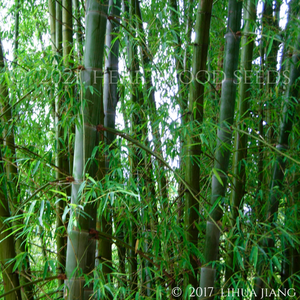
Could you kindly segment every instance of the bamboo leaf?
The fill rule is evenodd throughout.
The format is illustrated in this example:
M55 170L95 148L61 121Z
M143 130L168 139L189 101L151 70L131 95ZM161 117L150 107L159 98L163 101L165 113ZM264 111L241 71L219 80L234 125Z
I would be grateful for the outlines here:
M241 256L237 246L235 246L234 249L234 257L235 255L237 259L240 267L243 269L244 269L244 265L243 260Z
M47 260L44 266L43 277L44 280L47 276L48 270L48 262Z
M51 260L49 260L50 268L51 266L51 270L54 274L56 271L56 267L54 262L51 258Z
M268 57L272 49L274 38L274 36L272 36L270 41L269 44L266 56Z
M67 198L67 194L66 193L59 190L55 190L51 189L50 191L56 194L60 194L61 195L65 198ZM59 201L61 200L58 200L55 202Z
M256 246L255 245L252 249L250 257L250 259L253 263L254 268L256 269L258 258L258 247Z
M110 192L110 195L111 205L115 204L114 203L114 192Z
M220 203L223 198L221 195L219 198L218 196L218 198L214 203L209 212L210 215Z
M25 220L25 224L27 227L30 218L33 213L34 208L37 201L33 201L31 204L26 217Z
M21 263L24 259L26 255L26 253L22 253L22 252L18 254L16 254L18 255L14 258L15 262L13 269L13 273L14 272L18 269L20 269L19 267Z
M69 211L70 211L70 207L68 206L67 205L64 209L64 211L62 217L62 221L65 222L66 221L66 217Z
M281 264L280 264L278 259L275 255L272 257L272 261L273 260L275 265L280 273L281 269Z
M217 179L222 186L224 186L223 182L216 169L214 167L212 170Z
M32 172L32 176L34 176L38 169L40 165L41 161L39 160L38 160Z

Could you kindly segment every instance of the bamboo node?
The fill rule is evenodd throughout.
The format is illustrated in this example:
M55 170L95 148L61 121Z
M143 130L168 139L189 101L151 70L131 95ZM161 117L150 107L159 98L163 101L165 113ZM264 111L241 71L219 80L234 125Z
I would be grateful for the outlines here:
M102 125L104 124L100 124L96 126L96 128L97 132L104 131L106 131L106 128Z
M75 180L72 176L68 176L67 178L66 176L66 181L69 182L74 182Z
M57 277L57 278L62 280L66 280L67 278L66 274L59 274Z
M89 231L89 235L91 236L90 240L92 239L99 240L99 232L96 230L92 228L90 228Z

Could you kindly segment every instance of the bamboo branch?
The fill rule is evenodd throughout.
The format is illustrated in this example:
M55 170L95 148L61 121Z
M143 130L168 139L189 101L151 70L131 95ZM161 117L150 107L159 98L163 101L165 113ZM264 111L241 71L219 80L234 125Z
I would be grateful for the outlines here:
M8 295L16 291L18 291L18 290L28 286L35 285L37 283L44 281L51 281L56 279L60 279L61 278L63 274L59 276L58 275L50 277L38 279L39 280L32 281L23 285L17 287L13 289L8 292L1 295L0 294L0 299L7 296Z

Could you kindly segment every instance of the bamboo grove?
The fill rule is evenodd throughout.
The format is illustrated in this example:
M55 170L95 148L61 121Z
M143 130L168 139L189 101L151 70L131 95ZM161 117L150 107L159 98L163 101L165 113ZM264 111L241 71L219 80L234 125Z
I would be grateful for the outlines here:
M300 224L297 216L300 211L300 136L299 128L300 24L299 5L297 1L213 0L86 0L19 0L11 1L1 0L0 5L0 94L1 119L0 154L0 297L7 300L74 299L300 299Z

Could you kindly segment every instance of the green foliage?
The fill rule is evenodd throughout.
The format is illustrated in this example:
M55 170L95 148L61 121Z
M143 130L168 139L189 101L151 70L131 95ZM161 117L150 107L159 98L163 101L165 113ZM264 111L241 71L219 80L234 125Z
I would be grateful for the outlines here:
M298 298L300 294L299 227L299 108L299 92L288 87L289 69L292 64L291 55L298 46L299 22L294 13L289 13L290 20L286 29L267 19L268 11L255 22L251 31L254 40L253 61L247 111L242 114L236 104L233 126L218 124L220 115L221 81L213 72L223 72L223 62L228 1L217 1L213 4L208 55L206 65L212 79L204 84L203 121L196 120L196 109L189 111L187 100L191 84L181 83L176 73L187 58L189 71L194 52L193 43L197 4L192 1L174 1L163 1L150 0L140 3L141 15L133 20L122 11L120 18L109 17L108 23L121 24L119 33L114 33L113 43L120 42L119 56L118 101L115 128L101 128L103 116L98 116L97 140L83 166L86 170L78 186L76 202L71 203L70 187L75 183L72 172L58 166L56 157L61 154L69 163L73 160L75 137L74 128L89 124L88 114L93 112L90 101L85 98L87 94L97 97L103 93L93 84L83 88L80 73L83 69L78 44L74 44L68 61L72 67L67 67L59 53L52 53L47 2L20 0L19 48L17 52L17 61L13 62L11 56L15 27L13 20L16 4L8 1L0 2L2 21L0 28L5 57L5 68L0 70L1 121L1 159L7 171L11 165L17 167L17 175L11 178L6 171L1 176L1 190L5 195L0 204L8 203L9 215L0 215L2 224L0 246L12 236L15 244L22 241L24 248L1 263L0 280L0 296L4 294L5 272L9 267L21 277L31 277L34 299L46 298L57 299L65 285L58 286L57 275L66 271L58 260L56 238L62 235L65 245L69 234L75 225L81 229L81 220L88 222L93 218L88 208L105 228L83 228L89 231L88 241L103 242L111 251L111 262L97 256L95 267L88 273L76 266L71 272L78 277L82 276L85 287L93 285L93 296L98 299L170 299L175 287L180 287L184 299L192 299L190 286L186 284L193 275L200 284L201 268L215 271L215 292L221 300L227 297L221 293L229 288L250 293L260 279L268 289L294 288ZM256 82L258 72L276 66L278 53L281 58L282 72L287 70L287 78L282 75L277 85L265 83ZM205 238L212 238L205 226L208 220L221 235L216 259L207 261L205 257ZM198 186L196 192L184 179L187 172L187 158L191 165L200 166ZM247 136L247 154L237 164L233 159L236 141L242 135ZM236 190L236 183L243 168L245 173L244 193L236 208L230 200ZM293 120L293 124L289 130L288 145L275 146L282 133L280 123ZM136 46L135 59L140 65L133 83L130 77L132 57L127 52L129 46ZM228 152L228 171L219 168L214 154L221 149L220 158ZM224 144L216 133L230 129L233 137ZM213 175L226 194L220 195L211 190ZM187 191L197 205L184 211ZM272 195L276 198L277 207L270 218L269 202ZM190 214L193 208L197 219L194 223L187 223L184 218ZM80 23L85 24L85 9L79 0ZM282 180L271 178L276 165L282 172ZM6 141L13 132L16 156ZM187 154L186 150L201 145L201 154ZM197 231L197 240L193 242L187 234L191 228ZM223 215L219 220L209 217L216 209ZM137 260L136 274L130 274L133 258ZM10 108L12 112L11 119L4 123L4 116ZM185 29L189 21L192 29L192 41ZM54 110L56 99L61 99L58 112ZM55 226L57 214L61 219L61 226ZM98 170L96 175L88 168L93 165ZM58 214L56 204L62 204L63 209ZM58 139L56 133L58 128L62 129ZM3 90L8 91L8 98L3 96ZM106 49L107 54L113 50L112 46ZM114 141L108 142L109 136L114 136ZM90 28L82 27L83 34ZM238 98L239 91L231 96ZM278 52L278 48L283 47L283 53ZM55 113L60 116L55 123ZM140 96L135 102L132 96ZM212 195L216 201L210 203Z

